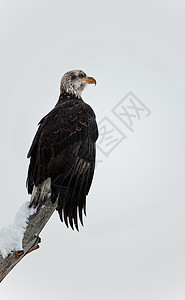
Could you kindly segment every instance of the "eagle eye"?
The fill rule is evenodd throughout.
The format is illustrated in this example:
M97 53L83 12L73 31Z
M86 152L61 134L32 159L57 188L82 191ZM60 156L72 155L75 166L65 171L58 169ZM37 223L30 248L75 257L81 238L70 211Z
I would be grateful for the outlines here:
M71 80L75 80L77 76L75 75L71 75Z

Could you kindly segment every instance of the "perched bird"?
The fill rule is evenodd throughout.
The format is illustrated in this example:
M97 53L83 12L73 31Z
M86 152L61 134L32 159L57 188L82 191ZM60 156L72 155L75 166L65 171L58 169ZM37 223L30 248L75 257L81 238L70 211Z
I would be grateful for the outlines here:
M57 103L53 109L39 122L39 127L33 141L27 156L30 160L27 179L27 186L28 192L31 196L30 206L36 206L41 204L50 196L52 203L58 202L57 208L61 221L64 220L67 227L70 225L72 229L76 228L78 231L78 219L83 226L83 210L86 215L86 197L89 191L93 177L95 165L95 146L98 135L98 131L95 114L92 108L82 100L81 94L85 86L89 84L96 84L96 79L87 76L82 70L75 70L65 73L61 80L60 87L60 95Z

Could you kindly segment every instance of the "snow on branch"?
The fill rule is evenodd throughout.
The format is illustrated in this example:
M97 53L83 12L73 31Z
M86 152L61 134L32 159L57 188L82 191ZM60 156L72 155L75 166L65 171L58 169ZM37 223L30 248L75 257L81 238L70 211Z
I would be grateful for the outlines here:
M0 253L4 259L5 258L11 253L10 252L23 250L22 247L22 242L24 234L26 230L27 224L29 217L35 213L36 209L31 208L30 210L29 207L29 202L25 202L21 207L17 213L15 219L14 224L8 225L7 227L3 227L0 231Z
M19 210L16 215L15 219L14 224L5 227L0 230L0 283L5 277L20 260L28 253L38 248L38 244L42 240L38 237L40 233L55 210L57 205L57 200L54 205L49 198L44 204L45 205L41 205L35 209L31 207L29 209L29 202L24 203Z

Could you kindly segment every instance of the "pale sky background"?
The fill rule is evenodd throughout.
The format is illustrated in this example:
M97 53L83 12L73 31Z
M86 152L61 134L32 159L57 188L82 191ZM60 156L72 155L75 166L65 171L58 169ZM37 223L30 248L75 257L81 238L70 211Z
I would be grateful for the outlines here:
M184 38L185 18L185 2L179 0L173 1L161 0L151 1L137 0L121 1L88 1L0 0L0 7L0 82L1 115L0 122L1 137L0 160L1 172L0 176L1 192L0 227L13 223L16 212L24 202L29 199L25 186L28 163L26 156L40 119L53 108L58 99L60 78L67 71L73 69L81 69L97 79L97 87L90 86L83 92L83 98L94 108L99 124L106 118L127 137L106 157L98 150L98 163L92 187L87 200L87 210L88 216L85 220L85 227L78 233L66 228L59 220L58 214L54 213L41 235L42 241L40 249L27 256L9 274L0 287L0 298L4 300L42 299L89 300L185 300L185 240L184 236L185 222L185 144L184 140L185 122L184 114L185 106L185 42ZM111 111L131 90L152 113L147 117L142 116L140 121L135 118L132 133Z

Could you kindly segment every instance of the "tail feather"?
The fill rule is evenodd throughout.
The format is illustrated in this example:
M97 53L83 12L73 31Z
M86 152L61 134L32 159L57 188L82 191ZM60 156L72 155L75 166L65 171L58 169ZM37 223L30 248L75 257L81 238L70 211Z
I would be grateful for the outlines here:
M31 198L30 206L34 205L35 206L39 205L45 202L46 198L51 197L52 203L58 202L57 205L57 209L61 221L64 221L67 227L75 228L79 231L79 221L83 225L83 212L86 216L86 197L88 193L91 184L93 173L93 167L91 166L91 162L85 161L79 157L75 162L70 171L64 173L62 172L53 178L48 178L40 184L34 186Z

